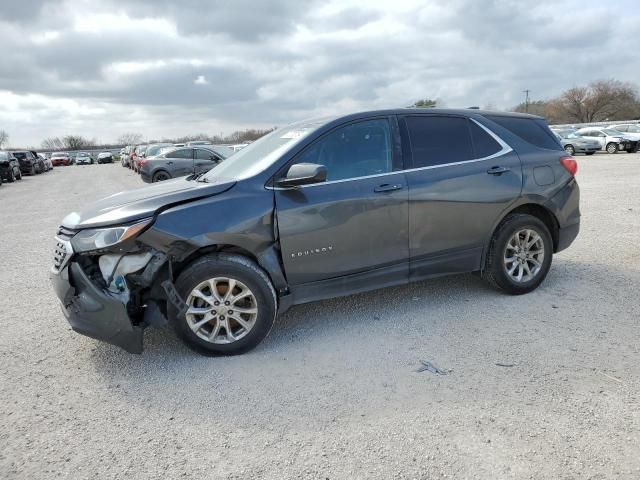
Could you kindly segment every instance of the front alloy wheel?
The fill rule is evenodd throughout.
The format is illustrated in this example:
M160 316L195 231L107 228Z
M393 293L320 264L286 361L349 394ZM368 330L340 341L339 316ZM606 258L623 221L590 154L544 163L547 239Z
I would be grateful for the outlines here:
M245 337L252 330L259 312L256 298L252 291L244 284L232 278L219 277L209 279L196 286L191 292L186 301L188 308L186 315L187 322L192 331L200 338L214 344L229 344Z
M613 142L612 142L608 144L607 143L606 149L607 153L612 154L616 154L618 151L618 144Z
M216 253L206 255L197 260L182 271L175 283L176 290L186 304L185 312L179 311L169 301L168 308L169 317L176 331L189 347L204 355L235 355L249 351L261 342L268 334L274 322L277 310L277 296L268 276L262 268L252 260L240 255L228 253Z
M570 144L568 145L566 145L564 149L566 152L568 154L573 156L575 153L575 149L572 144L571 146Z

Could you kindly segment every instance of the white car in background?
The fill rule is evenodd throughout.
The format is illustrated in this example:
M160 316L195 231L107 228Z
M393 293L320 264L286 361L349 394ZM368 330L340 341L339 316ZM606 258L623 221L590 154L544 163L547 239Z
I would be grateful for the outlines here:
M623 133L613 129L597 127L586 127L580 129L575 132L576 135L589 139L596 140L599 144L601 149L603 149L610 154L614 154L621 150L627 150L627 148L632 148L629 141L625 138Z
M76 154L75 160L75 164L78 165L86 165L91 164L93 163L93 159L91 157L89 153L83 152L81 152Z
M614 129L623 133L625 137L634 140L640 140L640 124L620 124L616 125L612 125L607 128Z

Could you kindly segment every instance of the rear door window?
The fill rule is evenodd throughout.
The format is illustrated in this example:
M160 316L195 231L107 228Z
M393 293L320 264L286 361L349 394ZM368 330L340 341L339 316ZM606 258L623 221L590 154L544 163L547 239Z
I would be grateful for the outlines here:
M556 150L560 149L561 147L552 135L544 122L534 119L518 117L513 117L494 115L487 115L486 117L508 130L530 144L542 148Z
M433 166L475 159L468 120L462 117L451 117L431 115L424 116L408 116L404 118L408 133L410 142L413 162L412 167L417 168Z
M474 152L476 158L484 158L496 154L502 149L501 145L482 128L473 121L469 121L470 128Z

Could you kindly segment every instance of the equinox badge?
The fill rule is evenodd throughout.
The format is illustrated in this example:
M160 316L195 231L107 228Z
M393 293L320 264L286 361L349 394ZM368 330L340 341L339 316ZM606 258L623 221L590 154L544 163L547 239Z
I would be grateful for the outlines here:
M314 248L308 250L300 251L291 254L291 258L303 257L304 256L320 254L328 253L332 252L333 248L333 246L326 246L328 247Z

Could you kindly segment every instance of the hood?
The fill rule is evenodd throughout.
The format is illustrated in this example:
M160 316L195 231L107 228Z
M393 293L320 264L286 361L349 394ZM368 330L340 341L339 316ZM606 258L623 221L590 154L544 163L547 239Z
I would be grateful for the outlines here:
M168 208L174 205L211 196L227 191L235 185L236 181L221 181L217 183L207 183L188 180L184 177L176 179L157 183L141 188L112 195L89 205L84 211L71 213L63 219L62 226L74 230L79 229L101 227L127 223L154 215L157 211Z

